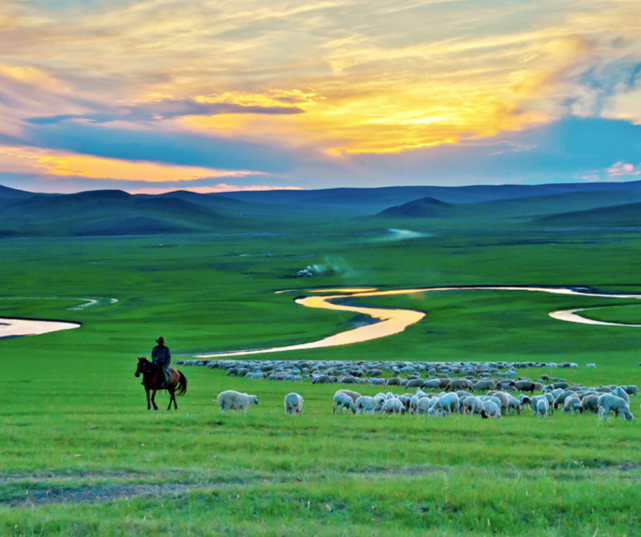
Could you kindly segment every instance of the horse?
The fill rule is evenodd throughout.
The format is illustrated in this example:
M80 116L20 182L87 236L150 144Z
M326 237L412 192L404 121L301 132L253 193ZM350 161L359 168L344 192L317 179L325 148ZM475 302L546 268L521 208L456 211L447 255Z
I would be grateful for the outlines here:
M153 405L154 410L159 410L155 402L155 395L164 378L161 368L144 357L139 357L135 377L143 375L143 379L142 383L145 389L147 397L148 409L149 411ZM172 400L173 401L175 410L177 406L175 395L177 390L177 395L181 396L187 392L187 379L179 370L169 367L170 377L167 383L167 387L162 389L167 389L170 395L169 405L167 411L171 409ZM152 392L151 398L150 391Z

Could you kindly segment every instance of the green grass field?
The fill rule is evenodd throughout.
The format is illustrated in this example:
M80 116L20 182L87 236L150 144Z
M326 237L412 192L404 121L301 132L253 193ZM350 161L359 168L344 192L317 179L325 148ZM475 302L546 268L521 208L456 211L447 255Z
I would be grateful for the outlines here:
M637 421L598 421L595 416L555 415L548 419L530 418L529 411L500 420L332 415L332 396L337 386L260 382L226 376L224 371L182 366L190 384L176 411L166 412L167 395L158 395L159 412L147 411L144 392L134 375L137 356L149 356L157 336L164 336L175 360L195 353L279 346L312 341L353 326L348 313L305 309L292 301L313 288L359 286L385 289L457 285L577 285L628 293L641 293L637 270L641 241L635 231L611 229L559 231L481 220L470 223L360 219L296 227L275 222L258 233L106 238L21 238L0 240L3 277L0 292L0 316L80 321L81 329L0 340L1 383L0 535L350 536L397 535L641 536L641 431ZM523 370L533 378L544 371L586 384L641 384L641 328L585 326L553 320L546 314L557 309L622 305L626 307L592 310L587 317L641 325L641 310L634 300L552 295L530 292L460 291L368 299L367 305L425 310L426 318L399 335L355 345L263 356L296 360L573 361L580 365L576 370ZM222 414L212 399L225 388L257 394L260 404L245 415ZM306 399L302 416L285 416L282 397L294 390ZM410 229L430 235L412 240L392 240L388 228ZM72 310L84 298L118 298L116 303ZM313 279L291 277L311 263L321 270ZM361 393L376 394L376 387L361 387ZM639 400L633 397L631 410L638 414Z

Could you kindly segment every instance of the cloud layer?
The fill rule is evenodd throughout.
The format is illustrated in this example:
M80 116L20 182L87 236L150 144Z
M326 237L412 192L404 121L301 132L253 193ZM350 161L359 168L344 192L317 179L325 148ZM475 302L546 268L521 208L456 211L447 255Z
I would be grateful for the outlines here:
M630 0L543 0L538 2L437 0L406 2L387 0L321 0L302 3L288 0L184 3L176 0L62 1L4 1L0 8L0 179L9 186L64 191L106 183L133 188L133 182L155 181L154 188L172 188L178 181L200 188L217 188L221 177L234 178L236 187L321 187L393 184L466 184L491 180L523 182L626 179L635 176L641 158L638 144L623 155L604 134L618 133L641 122L641 3ZM578 135L584 145L558 138L579 124L590 126L591 135L603 140L592 155L593 140ZM562 155L540 133L559 140L566 149Z

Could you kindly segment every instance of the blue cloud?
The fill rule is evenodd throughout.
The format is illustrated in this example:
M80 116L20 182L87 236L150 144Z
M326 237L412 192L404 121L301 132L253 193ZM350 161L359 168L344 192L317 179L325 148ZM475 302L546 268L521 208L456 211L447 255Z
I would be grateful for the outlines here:
M303 153L292 153L282 149L250 142L236 141L210 136L153 130L134 130L106 128L100 125L88 123L70 123L61 122L49 124L25 124L23 144L31 146L70 151L82 154L111 158L139 161L139 160L178 165L199 166L220 169L258 171L272 173L286 173L296 165L296 161L304 158Z
M78 115L74 114L56 115L27 118L26 122L37 125L45 125L63 122L71 120L85 120L97 123L105 123L115 121L146 122L185 116L208 116L224 114L251 114L288 115L304 113L302 109L292 106L246 106L233 103L203 103L189 99L183 100L165 100L146 103L135 106L120 107L108 112L104 112Z

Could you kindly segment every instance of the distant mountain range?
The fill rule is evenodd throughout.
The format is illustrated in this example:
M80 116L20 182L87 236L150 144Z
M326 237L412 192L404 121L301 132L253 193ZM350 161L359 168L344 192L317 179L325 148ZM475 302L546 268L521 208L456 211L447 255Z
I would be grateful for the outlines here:
M0 185L0 236L90 236L233 232L254 232L274 226L293 225L300 220L326 222L342 218L368 217L393 220L403 219L441 221L484 219L517 221L536 226L570 226L574 227L641 226L641 181L622 183L580 183L533 185L487 185L456 187L411 186L376 188L346 188L319 190L244 191L221 194L199 194L187 191L177 191L159 195L133 195L117 190L101 190L70 194L53 194L31 193Z

